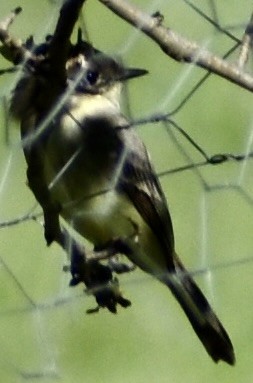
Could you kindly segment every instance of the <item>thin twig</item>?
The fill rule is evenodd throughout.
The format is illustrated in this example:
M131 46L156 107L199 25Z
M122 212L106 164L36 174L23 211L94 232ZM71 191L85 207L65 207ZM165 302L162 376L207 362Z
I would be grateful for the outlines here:
M23 43L21 39L17 39L12 37L8 32L9 28L15 19L18 14L22 11L22 7L18 7L13 10L10 14L0 21L0 40L3 44L0 48L0 53L9 61L15 64L19 63L27 58L27 54L31 54L26 48Z
M253 12L250 19L250 20L246 28L245 33L242 40L242 43L239 55L238 62L238 67L242 69L243 69L245 65L248 60L249 54L250 49L252 45L253 31Z

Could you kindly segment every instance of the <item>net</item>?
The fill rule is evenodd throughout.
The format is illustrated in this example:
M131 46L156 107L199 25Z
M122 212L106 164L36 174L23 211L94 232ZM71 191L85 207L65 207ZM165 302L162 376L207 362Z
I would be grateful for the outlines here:
M251 381L251 327L253 316L250 304L251 298L253 202L251 181L253 128L250 92L191 64L181 64L170 59L151 40L116 16L98 2L88 2L80 20L94 46L107 53L120 55L128 66L145 67L151 74L128 85L125 109L136 123L136 128L148 148L168 201L174 225L177 251L207 296L230 334L234 344L237 360L236 368L212 364L172 296L159 283L140 271L120 276L121 289L132 300L132 308L120 309L116 317L104 310L95 315L87 315L86 310L94 306L94 298L83 294L83 287L68 288L69 276L61 270L68 261L65 254L56 244L47 249L43 236L43 228L31 218L41 212L26 184L25 165L18 130L6 112L6 99L16 80L16 74L10 73L0 76L1 115L0 190L0 285L0 337L2 346L0 350L1 380L7 382L54 382L137 382L201 382L205 379L211 382ZM194 1L136 1L135 4L148 14L159 11L164 17L164 24L219 56L228 56L229 62L237 62L239 55L238 40L241 40L252 11L252 4L248 1L222 3L216 0ZM0 4L1 16L20 4L24 10L11 29L13 34L25 38L31 34L39 41L54 28L60 4L55 1L38 3L23 1L18 4L11 0ZM250 56L245 69L251 73L252 63ZM8 67L9 63L1 58L0 69Z

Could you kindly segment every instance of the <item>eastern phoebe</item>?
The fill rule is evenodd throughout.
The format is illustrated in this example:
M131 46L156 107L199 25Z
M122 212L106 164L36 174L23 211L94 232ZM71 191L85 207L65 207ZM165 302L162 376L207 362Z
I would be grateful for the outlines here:
M102 249L110 243L119 239L125 246L125 253L133 263L159 280L169 288L181 306L196 333L209 354L215 362L222 360L232 365L235 361L233 346L226 331L213 311L202 292L185 269L175 252L173 228L166 200L159 181L151 164L146 148L125 117L120 112L120 95L123 82L134 77L143 75L147 71L136 69L127 69L111 58L95 50L94 52L75 60L75 65L71 64L68 73L68 86L71 91L67 101L46 130L43 137L43 148L40 156L43 160L43 177L47 184L51 199L59 208L60 215L79 233L97 248ZM34 124L30 115L28 126Z

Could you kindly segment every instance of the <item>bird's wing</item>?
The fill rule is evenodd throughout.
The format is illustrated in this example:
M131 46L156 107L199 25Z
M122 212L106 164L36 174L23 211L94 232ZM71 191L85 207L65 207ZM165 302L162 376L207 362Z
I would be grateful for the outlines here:
M169 269L174 269L174 263L173 259L174 251L174 242L173 227L166 200L159 181L151 164L146 148L141 140L131 129L123 129L120 134L124 143L126 150L126 157L118 185L118 190L127 195L143 219L152 230L156 236L167 255Z

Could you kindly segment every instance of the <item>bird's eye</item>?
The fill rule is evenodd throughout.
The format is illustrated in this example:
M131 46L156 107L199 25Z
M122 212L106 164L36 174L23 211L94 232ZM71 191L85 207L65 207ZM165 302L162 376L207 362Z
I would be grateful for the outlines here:
M96 82L98 78L98 72L94 71L88 71L86 77L86 79L90 85L94 85Z

